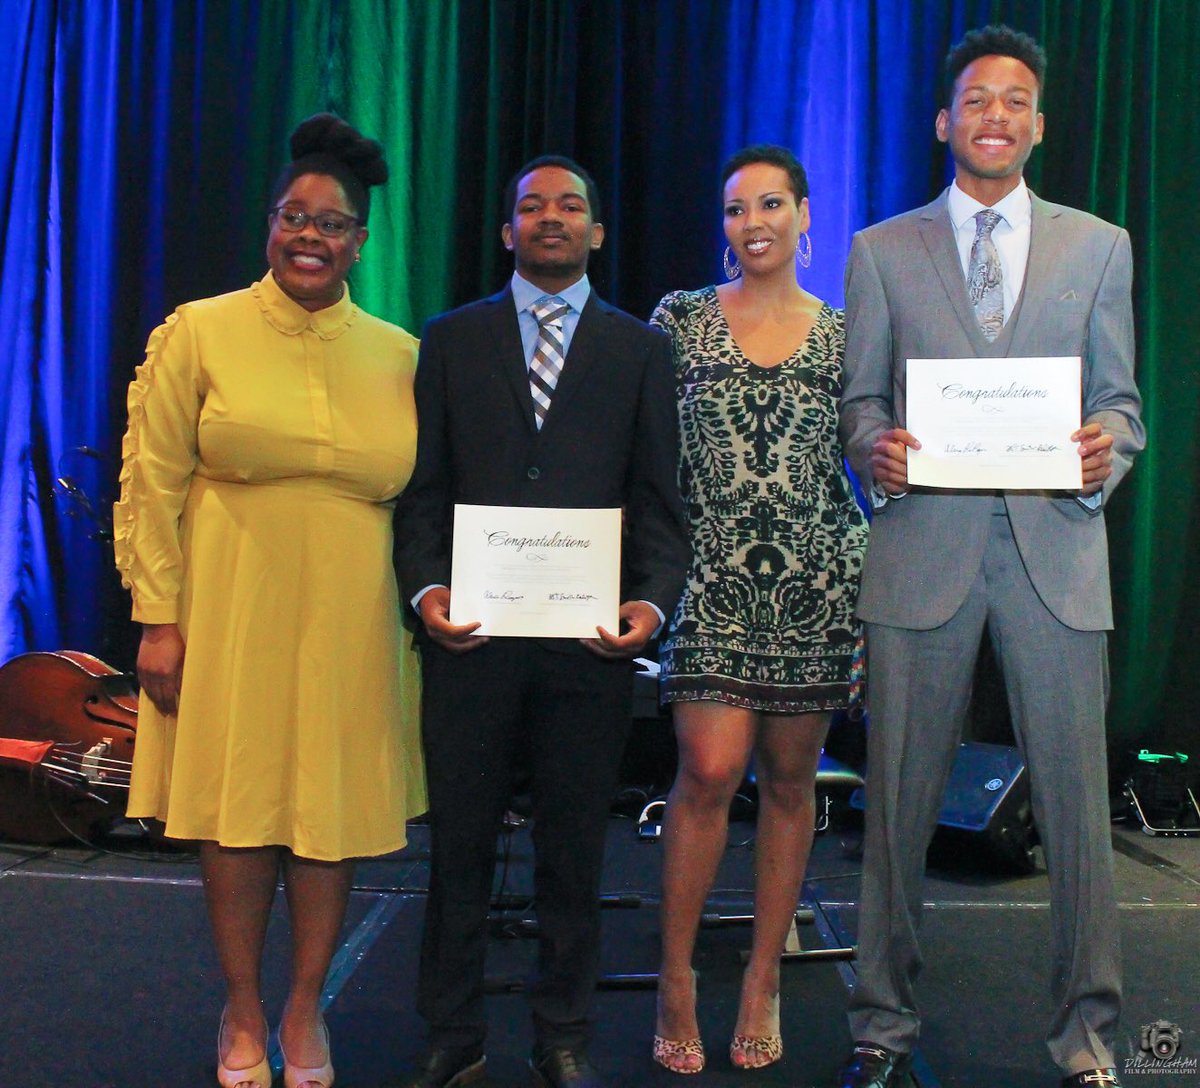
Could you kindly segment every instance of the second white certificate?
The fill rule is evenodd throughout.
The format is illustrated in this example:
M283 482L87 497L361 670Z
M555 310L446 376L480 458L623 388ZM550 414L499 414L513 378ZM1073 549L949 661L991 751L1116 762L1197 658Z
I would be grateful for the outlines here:
M1082 466L1076 445L1068 439L1081 425L1081 361L1079 357L983 359L907 359L906 427L922 444L921 451L908 450L908 477L910 484L940 488L1078 490L1082 482Z
M480 635L567 638L595 638L597 625L614 634L618 632L621 509L577 509L510 507L455 504L450 619L455 625L481 621Z

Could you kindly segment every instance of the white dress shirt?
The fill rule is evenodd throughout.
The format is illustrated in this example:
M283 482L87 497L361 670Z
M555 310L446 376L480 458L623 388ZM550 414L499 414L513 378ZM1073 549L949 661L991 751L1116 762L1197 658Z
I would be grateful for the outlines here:
M1002 283L1005 323L1009 320L1019 299L1025 276L1030 244L1032 211L1029 192L1022 176L1016 188L991 208L1001 216L991 235L999 256L1003 275ZM977 231L976 214L988 207L963 192L954 181L950 187L947 202L948 211L955 233L964 279L968 275L971 251Z

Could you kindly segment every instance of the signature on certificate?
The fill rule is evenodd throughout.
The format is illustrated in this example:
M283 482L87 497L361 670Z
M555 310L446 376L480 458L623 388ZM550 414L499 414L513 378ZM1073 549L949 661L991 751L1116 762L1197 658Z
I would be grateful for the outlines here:
M512 602L520 601L524 599L524 594L517 594L509 590L505 590L499 593L490 589L485 589L483 596L485 600L502 600Z

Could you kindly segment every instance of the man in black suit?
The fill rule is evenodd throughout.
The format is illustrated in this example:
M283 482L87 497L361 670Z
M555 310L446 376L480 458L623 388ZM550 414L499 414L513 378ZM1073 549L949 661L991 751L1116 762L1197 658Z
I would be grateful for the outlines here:
M641 651L676 604L689 556L677 483L677 425L668 340L597 298L586 278L588 258L604 241L594 182L570 159L547 155L522 167L508 187L503 242L515 257L516 274L501 293L431 320L423 333L416 383L419 433L416 469L397 511L397 550L401 585L423 621L424 736L431 818L431 875L420 967L418 1009L431 1027L430 1049L405 1088L458 1088L483 1076L485 1024L483 991L486 920L495 861L495 844L518 764L531 772L539 943L538 977L530 991L536 1042L531 1064L535 1086L593 1088L601 1083L585 1058L599 939L599 887L608 806L631 719L632 657ZM583 640L485 637L449 621L453 504L623 509L621 631ZM546 379L542 332L535 311L552 324L560 370ZM541 303L555 302L553 318Z

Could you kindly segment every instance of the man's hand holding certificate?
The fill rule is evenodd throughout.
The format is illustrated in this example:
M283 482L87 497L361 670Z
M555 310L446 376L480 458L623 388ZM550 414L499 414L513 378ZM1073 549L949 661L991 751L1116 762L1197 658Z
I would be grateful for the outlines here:
M1048 358L950 359L908 359L907 364L907 430L920 439L920 448L907 450L907 477L909 485L965 489L1020 489L1082 491L1085 467L1073 441L1080 430L1081 362L1077 356Z
M619 621L621 511L617 509L556 509L456 504L455 509L449 622L460 626L480 622L475 635L596 639L598 626L616 633Z

